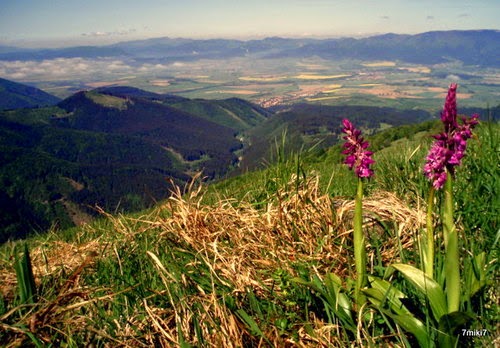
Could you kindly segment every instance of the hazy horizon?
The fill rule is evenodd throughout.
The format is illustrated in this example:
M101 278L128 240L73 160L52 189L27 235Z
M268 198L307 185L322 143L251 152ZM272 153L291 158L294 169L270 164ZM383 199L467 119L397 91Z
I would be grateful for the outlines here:
M499 29L496 14L500 12L500 2L491 0L473 1L464 0L448 1L421 1L417 3L409 0L391 0L381 3L370 0L349 1L345 0L291 0L259 0L247 3L238 3L221 0L187 0L182 2L153 0L139 2L124 0L96 1L53 0L49 5L33 0L8 0L0 13L0 44L21 47L60 47L80 45L103 45L117 42L161 37L205 39L220 38L247 40L276 36L298 38L363 37L385 33L414 34L431 31L460 30Z

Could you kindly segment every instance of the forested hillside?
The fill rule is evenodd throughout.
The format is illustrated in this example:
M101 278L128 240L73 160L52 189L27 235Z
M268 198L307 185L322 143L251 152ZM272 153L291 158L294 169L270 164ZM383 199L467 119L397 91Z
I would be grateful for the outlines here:
M89 221L97 214L98 207L108 211L133 211L143 209L169 196L172 183L183 185L193 173L200 171L209 179L220 178L230 171L238 161L236 153L243 145L237 136L239 132L264 120L272 113L247 102L236 99L215 101L193 100L167 95L161 95L128 87L80 92L59 103L58 107L4 111L0 116L0 242L10 237L22 237L34 231L45 231L52 226L63 228Z
M43 107L44 106L54 105L61 100L60 99L45 92L37 88L0 78L0 111L3 110L23 108Z

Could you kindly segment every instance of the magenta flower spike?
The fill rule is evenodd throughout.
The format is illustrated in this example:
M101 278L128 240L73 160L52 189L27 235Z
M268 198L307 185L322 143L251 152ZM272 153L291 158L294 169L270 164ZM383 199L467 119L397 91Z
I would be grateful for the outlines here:
M343 144L344 149L342 153L347 156L343 164L347 164L350 169L354 169L356 175L360 178L370 178L374 173L369 166L375 162L371 157L373 152L365 151L369 145L361 135L361 131L356 129L348 119L344 119L342 132L347 135L342 138L347 141Z
M456 96L457 84L451 84L448 91L443 110L441 113L441 119L445 131L433 137L436 139L429 152L423 169L425 176L432 182L434 189L439 189L443 187L447 177L447 171L454 175L455 167L460 165L466 149L467 140L472 137L472 129L479 123L478 119L479 115L475 114L468 118L462 118L462 124L457 123L457 111Z

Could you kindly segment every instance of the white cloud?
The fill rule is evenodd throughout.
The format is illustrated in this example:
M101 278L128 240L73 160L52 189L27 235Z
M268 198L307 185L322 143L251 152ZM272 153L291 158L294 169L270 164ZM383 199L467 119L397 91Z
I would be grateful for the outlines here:
M134 28L130 28L126 29L121 29L113 31L106 31L108 32L101 31L97 31L82 33L81 36L88 37L107 37L120 36L124 36L136 33L138 31Z
M69 79L73 80L80 79L86 80L93 75L117 74L130 73L135 71L136 69L121 60L102 58L104 59L67 58L59 58L55 59L38 61L0 61L0 71L2 76L8 79L30 81L49 81L54 79L54 77L61 79Z
M125 76L151 74L160 74L181 68L188 68L189 64L181 62L176 62L169 64L155 64L147 63L139 65L131 65L127 61L114 58L108 58L90 59L78 57L74 58L60 58L37 61L0 61L0 76L4 78L24 82L34 81L33 82L61 80L78 80L83 82L122 78Z

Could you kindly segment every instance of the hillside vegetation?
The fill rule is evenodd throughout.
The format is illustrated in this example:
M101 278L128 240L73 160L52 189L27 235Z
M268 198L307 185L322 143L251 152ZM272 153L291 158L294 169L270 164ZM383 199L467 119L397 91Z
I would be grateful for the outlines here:
M341 120L348 117L358 124L365 132L374 133L387 128L410 124L419 123L432 118L431 114L423 110L399 110L394 108L361 106L352 105L346 106L333 106L301 103L290 106L284 106L275 108L276 113L274 117L269 118L247 132L248 141L251 145L243 153L243 157L240 166L241 170L253 169L260 166L264 163L272 161L273 154L272 150L277 141L283 138L288 143L286 150L295 152L313 147L317 149L325 149L339 142L341 131Z
M132 212L146 208L170 195L170 182L183 186L195 172L202 171L207 181L219 180L229 175L234 176L277 160L272 148L283 138L287 144L285 151L286 155L304 149L312 149L317 156L339 140L340 120L349 115L367 134L405 124L410 124L432 118L427 111L361 106L329 106L302 104L272 109L265 109L242 99L234 98L219 100L190 99L166 94L159 94L125 86L117 86L76 93L54 107L5 111L0 113L0 165L0 242L47 230L51 227L65 228L87 222L97 215L98 207L111 212ZM486 111L478 109L482 116Z
M286 145L274 148L277 163L261 171L249 173L206 187L196 175L191 184L175 189L174 195L151 210L129 216L104 214L102 219L78 229L56 232L27 240L35 282L30 280L27 256L20 242L9 242L0 249L1 300L0 305L0 340L11 346L33 345L106 346L289 347L406 346L422 345L421 335L415 336L397 319L410 314L423 321L422 333L429 336L428 347L440 345L437 324L418 289L397 273L385 274L394 262L421 264L417 236L425 230L427 196L430 185L421 173L424 159L438 123L429 123L386 130L370 140L375 146L375 176L368 183L364 206L363 230L366 236L368 258L367 267L371 277L388 277L392 289L403 289L393 298L394 290L387 289L378 298L374 287L387 285L383 280L376 280L367 291L375 300L360 308L351 302L355 278L352 233L356 179L342 163L339 145L320 153L286 152ZM460 308L470 316L458 314L451 325L456 331L459 346L486 347L498 344L498 291L495 287L498 271L499 139L499 124L484 122L475 129L476 137L470 140L464 162L456 176L454 190L456 220L465 293L476 294ZM17 284L24 284L23 297L18 296ZM438 268L444 259L437 247ZM441 222L436 218L435 229L441 231ZM13 262L20 271L14 273ZM437 208L442 199L437 196Z
M108 211L135 211L143 209L170 195L170 181L180 186L187 182L191 174L201 170L211 179L220 178L230 171L238 161L236 153L243 145L237 134L270 116L268 111L242 100L234 99L216 101L192 100L166 95L160 95L127 87L119 87L78 93L60 102L57 107L11 110L0 113L0 244L10 238L19 238L35 232L42 232L52 227L65 228L90 221L97 214L96 206Z
M61 100L60 99L45 92L37 88L14 82L6 79L0 78L0 110L41 107L46 106L54 105Z

